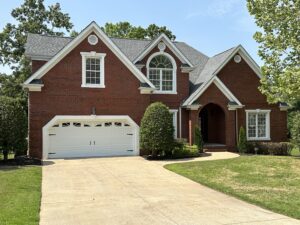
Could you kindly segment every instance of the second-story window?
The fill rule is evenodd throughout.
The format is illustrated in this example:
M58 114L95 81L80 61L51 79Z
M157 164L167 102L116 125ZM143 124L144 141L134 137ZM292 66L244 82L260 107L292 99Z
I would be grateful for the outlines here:
M148 64L148 77L149 79L157 89L156 93L175 93L176 91L176 70L177 69L173 67L176 67L175 63L171 61L171 57L164 54L160 54L153 56Z
M81 52L82 58L82 87L99 88L103 88L105 87L104 80L105 82L104 75L105 77L104 70L104 60L105 54L101 53L89 52Z

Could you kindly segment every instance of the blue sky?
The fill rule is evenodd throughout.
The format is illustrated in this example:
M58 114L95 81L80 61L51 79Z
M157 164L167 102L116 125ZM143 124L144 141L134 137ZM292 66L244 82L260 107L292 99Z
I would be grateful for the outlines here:
M134 25L140 25L145 27L152 23L162 26L163 25L167 26L176 36L178 41L184 41L209 56L211 56L241 43L260 66L262 63L257 54L258 46L252 37L254 32L258 30L253 18L248 13L245 0L153 0L149 1L133 0L129 1L115 0L106 1L88 0L45 0L45 5L50 5L59 1L64 12L68 12L74 25L74 29L79 31L94 20L101 26L108 22L128 21ZM12 9L22 4L23 0L0 0L0 30L9 22L14 22L10 14ZM9 69L0 67L0 72L5 72L9 73Z

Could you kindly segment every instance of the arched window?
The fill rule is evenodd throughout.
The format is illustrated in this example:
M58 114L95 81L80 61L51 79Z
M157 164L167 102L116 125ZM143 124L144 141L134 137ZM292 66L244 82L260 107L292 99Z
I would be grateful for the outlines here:
M157 92L176 92L176 65L174 60L171 56L166 53L162 54L158 54L156 53L150 57L147 64L148 72L148 77L149 79L154 85L157 89Z

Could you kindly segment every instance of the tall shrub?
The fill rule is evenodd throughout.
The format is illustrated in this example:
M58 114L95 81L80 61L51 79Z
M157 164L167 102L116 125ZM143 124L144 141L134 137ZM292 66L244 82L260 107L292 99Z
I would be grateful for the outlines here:
M167 106L160 102L156 102L151 104L146 110L142 119L141 124L141 131L140 129L141 137L141 147L145 150L151 152L152 157L156 157L162 154L171 155L172 153L174 141L174 134L173 119L171 114Z
M197 146L200 153L203 153L203 145L204 145L202 136L201 131L199 127L200 126L195 126L195 132L194 130L195 140L195 145Z
M246 133L244 127L241 126L239 131L238 144L237 146L240 153L245 153L247 149L247 144Z
M13 98L4 96L0 96L0 150L2 152L6 161L9 152L13 152L17 155L26 154L27 147L27 143L26 139L27 135L27 115L25 111L21 101L17 98Z
M298 111L293 115L292 122L290 125L290 128L291 136L293 144L295 144L299 149L300 147L300 112Z

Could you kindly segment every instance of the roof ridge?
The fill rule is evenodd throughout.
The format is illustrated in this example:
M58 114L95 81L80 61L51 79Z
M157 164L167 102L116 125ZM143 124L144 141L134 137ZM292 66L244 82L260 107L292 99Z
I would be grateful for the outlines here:
M108 36L109 38L114 39L130 40L143 41L150 41L153 39L145 39L131 38L120 37L116 37Z
M206 55L206 54L202 52L190 45L183 41L178 41L180 42L174 42L176 43L180 43L184 44L190 48L196 51L207 58L208 60L210 57Z
M239 46L235 46L233 47L232 47L228 49L216 54L211 57L211 58L217 56L226 52L233 49L237 48Z
M40 34L28 32L27 34L29 34L43 36L57 38L62 38L75 39L72 37L61 36L46 34Z

